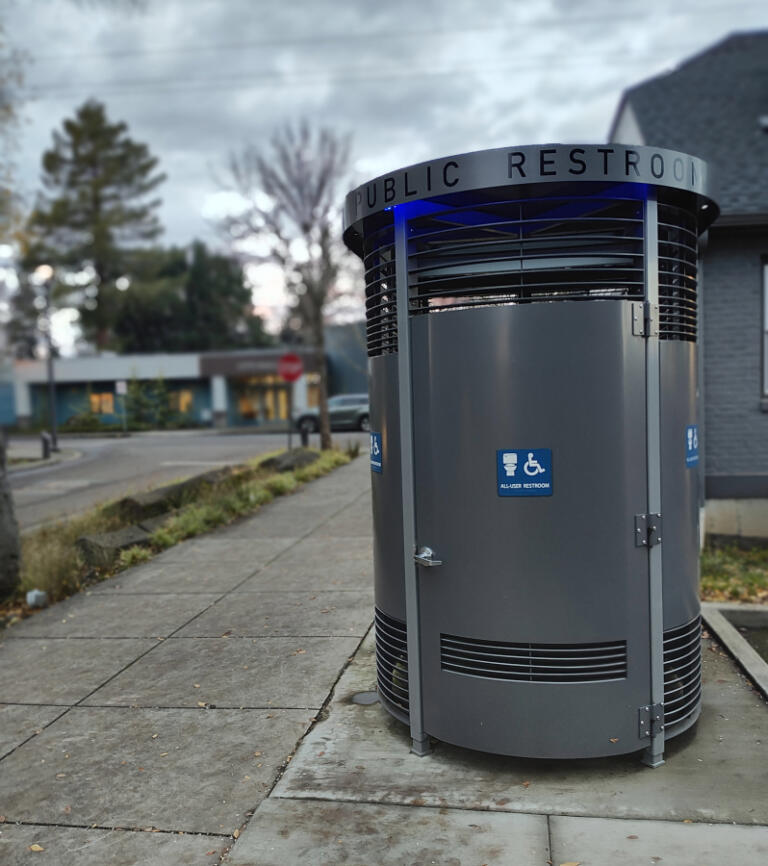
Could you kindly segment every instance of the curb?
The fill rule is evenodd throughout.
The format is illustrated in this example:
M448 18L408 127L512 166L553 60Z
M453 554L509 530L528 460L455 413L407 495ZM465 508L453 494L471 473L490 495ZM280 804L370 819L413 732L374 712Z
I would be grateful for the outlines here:
M702 603L702 616L707 626L719 639L764 697L768 700L768 663L762 658L737 629L736 625L742 624L748 626L768 626L768 608L757 605L732 605L713 603Z
M7 466L7 473L10 475L18 472L45 467L50 467L65 462L69 462L78 459L82 456L82 452L72 449L64 449L56 453L52 454L50 458L46 459L31 459L28 461L20 464ZM10 457L14 456L11 453Z

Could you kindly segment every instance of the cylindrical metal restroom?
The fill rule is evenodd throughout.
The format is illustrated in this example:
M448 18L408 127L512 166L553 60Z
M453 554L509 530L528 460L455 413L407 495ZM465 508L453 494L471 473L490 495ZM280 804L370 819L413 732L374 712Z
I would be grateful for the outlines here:
M701 702L700 611L698 597L697 238L716 216L704 163L692 156L658 148L560 144L481 151L420 164L371 181L347 195L344 241L364 262L370 389L378 690L386 710L410 725L415 752L426 752L429 736L472 749L528 757L592 757L644 750L644 760L654 766L662 762L664 740L688 728L698 717Z

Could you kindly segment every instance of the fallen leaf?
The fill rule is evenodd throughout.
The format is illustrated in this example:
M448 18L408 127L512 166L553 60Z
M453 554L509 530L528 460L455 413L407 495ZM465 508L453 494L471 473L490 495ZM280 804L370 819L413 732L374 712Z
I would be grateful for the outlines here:
M530 786L530 782L528 781L524 781L521 783L523 787L527 788Z
M637 840L639 837L637 835L631 834L633 835L629 835L625 838L632 840Z
M66 774L64 773L57 773L56 776L57 779L61 779L66 778Z
M197 704L198 707L200 707L204 708L206 705L207 704L203 701L198 701Z
M254 757L259 757L263 754L262 753L261 751L256 751L252 754L254 754Z
M617 743L619 740L619 738L615 737L611 738L609 738L609 742L613 743Z
M234 838L236 839L238 838L240 834L240 830L236 828L233 834Z
M201 687L199 683L195 683L194 682L193 687L197 689Z
M66 814L70 814L72 810L72 806L68 805L64 807L62 811Z
M159 735L159 734L156 733L152 735L152 739L157 739Z
M206 856L211 856L216 854L217 853L215 850L211 850L207 852L206 851Z
M683 823L693 823L692 819L685 819L684 818Z
M159 756L164 757L166 756L170 753L166 752L164 752Z
M35 852L41 852L45 850L44 847L43 847L36 843L34 843L28 847L28 850Z
M581 862L582 861L569 861L559 864L559 866L580 866Z
M307 650L303 649L299 649L294 652L294 655L305 654Z

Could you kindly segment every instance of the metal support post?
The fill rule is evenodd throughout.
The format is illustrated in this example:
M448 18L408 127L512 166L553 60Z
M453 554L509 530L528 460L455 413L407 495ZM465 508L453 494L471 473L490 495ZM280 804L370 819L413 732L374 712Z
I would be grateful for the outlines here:
M647 326L645 336L646 358L647 508L649 514L661 513L660 357L658 329L653 323L658 321L659 287L658 233L658 206L655 189L648 189L645 207L644 232L645 301ZM663 720L664 682L663 657L663 607L662 544L648 546L649 570L650 705L661 708L661 718L658 724L651 726L649 746L644 751L643 762L653 768L663 764L664 744L665 738Z
M408 226L406 204L394 207L395 266L398 348L398 364L403 534L403 565L405 584L410 729L412 742L411 751L420 756L430 754L429 738L423 728L423 719L418 574L413 557L416 548L412 393L411 336L409 316L408 253Z

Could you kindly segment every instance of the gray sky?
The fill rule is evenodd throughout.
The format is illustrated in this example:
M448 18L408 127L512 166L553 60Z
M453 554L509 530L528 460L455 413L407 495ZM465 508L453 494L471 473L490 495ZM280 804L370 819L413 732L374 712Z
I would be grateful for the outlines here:
M30 200L38 184L40 156L50 143L52 129L90 96L105 102L110 119L127 121L133 137L148 144L169 176L162 191L166 243L185 243L196 237L217 241L204 216L214 206L216 187L211 174L232 147L263 142L277 124L303 116L353 134L353 171L350 186L386 171L424 159L490 147L541 142L604 140L622 89L668 69L734 31L768 27L768 4L754 0L578 0L534 0L499 2L460 0L171 0L143 0L137 9L121 0L0 0L0 11L10 43L28 53L26 117L18 157L19 179Z

